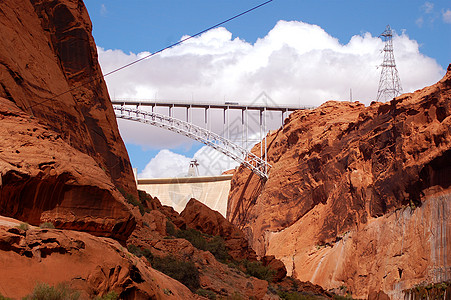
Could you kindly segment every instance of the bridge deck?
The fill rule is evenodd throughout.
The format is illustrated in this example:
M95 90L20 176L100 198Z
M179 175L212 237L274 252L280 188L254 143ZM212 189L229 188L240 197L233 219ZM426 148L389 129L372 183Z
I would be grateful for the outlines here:
M241 104L237 102L225 102L224 104L201 102L192 103L192 101L174 101L170 100L162 101L147 100L125 99L113 99L111 103L118 105L150 106L155 107L172 107L195 108L201 108L206 109L210 108L217 109L234 109L241 110L280 111L284 112L297 110L300 109L313 109L313 106L298 106L286 105L270 106L266 106L259 104Z

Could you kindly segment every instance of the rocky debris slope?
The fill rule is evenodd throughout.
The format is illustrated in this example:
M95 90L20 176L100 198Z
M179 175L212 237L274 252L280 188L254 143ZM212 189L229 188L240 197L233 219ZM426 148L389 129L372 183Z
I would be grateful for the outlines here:
M87 231L94 234L126 239L135 226L122 196L115 187L120 187L127 194L137 196L136 186L126 150L119 134L115 117L97 59L96 47L91 34L91 22L82 1L74 0L41 1L37 0L5 0L0 3L0 116L1 123L0 156L0 214L17 218L35 225L45 221L51 221L58 227Z
M192 263L198 273L198 283L188 282L193 290L200 294L221 297L242 297L239 299L278 299L278 293L298 293L310 295L316 295L321 299L331 298L331 294L327 293L319 286L286 277L286 270L284 264L273 257L266 257L262 260L263 264L257 262L255 252L249 248L242 232L223 217L219 212L213 211L197 200L191 199L184 210L180 215L171 208L160 204L159 200L140 191L140 199L146 211L142 218L138 218L136 228L127 242L129 248L133 249L139 255L147 256L151 262L152 266L156 267L160 260L168 257L181 266L185 263ZM269 271L273 275L263 280L250 276L246 266L258 267L260 271Z
M296 111L287 119L283 128L268 136L268 161L272 165L268 182L262 182L253 174L241 166L235 174L229 199L228 219L244 230L254 250L260 255L273 255L284 262L290 274L302 280L309 280L328 289L344 287L358 297L366 297L381 290L393 298L400 298L403 290L423 281L437 282L450 279L450 240L451 130L451 65L444 78L436 84L413 93L402 95L387 103L373 103L368 107L358 103L329 101L315 110ZM253 151L261 153L257 145Z
M112 291L116 292L120 299L165 299L171 297L175 299L197 299L187 288L177 281L151 268L147 261L132 255L116 241L108 238L95 237L86 233L55 229L42 229L30 226L27 231L17 227L5 226L0 224L0 264L2 268L0 275L0 292L2 296L20 299L24 296L30 294L37 283L44 282L53 287L62 282L67 283L70 288L80 292L80 299L92 299L103 296Z
M268 282L252 277L247 278L242 272L219 262L211 252L200 249L198 244L195 244L197 247L187 240L187 236L181 237L177 237L176 231L189 232L186 220L170 207L161 205L158 199L140 191L141 200L148 211L143 215L142 219L138 219L137 226L135 230L127 241L128 246L136 247L142 250L146 249L150 251L152 257L164 258L169 256L178 264L189 263L194 265L198 273L197 280L191 287L194 292L200 289L211 292L217 295L225 296L240 295L247 298L254 296L258 299L263 299L267 291ZM194 237L202 245L205 241L204 237L198 233ZM236 252L244 252L239 250L235 249ZM191 202L201 203L195 200Z

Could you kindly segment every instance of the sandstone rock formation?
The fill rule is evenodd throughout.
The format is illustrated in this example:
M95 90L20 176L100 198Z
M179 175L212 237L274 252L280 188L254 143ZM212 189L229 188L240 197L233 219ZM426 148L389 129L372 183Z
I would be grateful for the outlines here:
M53 222L57 227L87 231L97 235L110 236L125 240L134 228L134 220L116 187L120 187L128 194L137 196L136 186L126 150L119 134L115 117L97 59L96 48L91 33L91 23L82 1L70 0L41 1L37 0L4 0L0 4L0 118L2 123L0 145L0 214L17 218L35 225L47 221Z
M2 268L0 275L0 294L4 296L19 299L26 295L30 294L37 283L44 282L52 286L62 282L67 283L73 289L79 291L81 295L80 299L93 299L97 296L103 296L113 290L118 294L120 299L164 299L172 297L174 299L197 299L187 288L177 281L151 268L146 261L132 255L116 241L108 238L95 237L86 233L64 230L31 228L25 231L12 225L13 221L2 222L0 217L0 264Z
M451 163L451 65L444 78L436 84L410 94L404 94L387 103L373 103L368 107L358 103L340 102L328 102L314 110L296 111L287 119L283 128L268 136L268 161L272 166L268 181L264 183L242 166L235 173L229 198L228 219L246 232L249 241L258 255L273 255L284 262L290 274L299 279L319 284L327 289L344 287L354 295L361 298L382 291L392 298L401 298L403 290L423 281L436 282L451 279L450 233ZM260 153L259 144L252 150Z
M195 229L207 234L224 238L228 252L232 259L237 260L241 260L245 259L252 260L256 260L256 254L249 246L242 231L228 221L218 212L212 210L202 203L192 198L187 204L185 208L180 215L185 220L187 227Z
M263 265L266 266L270 267L271 269L275 271L274 277L273 278L273 282L278 282L282 280L286 277L287 273L285 266L281 260L276 259L274 255L269 255L271 256L263 256L261 260Z
M197 249L187 239L171 237L166 227L168 223L174 224L178 228L184 229L193 224L193 219L185 212L186 219L171 208L160 204L158 199L150 196L140 191L141 199L145 201L147 206L153 208L150 212L144 214L142 220L138 219L137 226L128 240L126 244L136 246L142 249L149 249L154 256L163 257L170 256L182 261L194 263L199 272L199 278L200 288L212 292L217 295L227 296L240 295L246 299L253 297L263 299L267 293L268 282L252 277L247 276L239 270L230 267L225 264L218 262L211 252ZM230 236L231 244L234 248L228 253L248 255L252 253L255 258L255 253L247 247L247 243L243 238L243 234L221 216L219 212L213 211L198 201L191 199L188 209L200 208L200 212L196 216L212 216L213 223L205 223L211 233L219 236L222 232L227 243L226 236ZM215 217L218 216L223 219L219 223ZM240 244L245 242L245 248ZM201 217L202 221L206 219ZM238 239L240 243L236 243Z

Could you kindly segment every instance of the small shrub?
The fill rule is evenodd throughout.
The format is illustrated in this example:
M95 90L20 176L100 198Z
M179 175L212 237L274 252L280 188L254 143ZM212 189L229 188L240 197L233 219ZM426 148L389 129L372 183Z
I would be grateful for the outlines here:
M125 197L128 203L133 204L131 205L136 206L138 207L141 214L142 215L144 215L146 211L143 204L132 195L131 194L127 194Z
M426 299L445 299L446 296L451 294L451 281L445 281L438 283L422 283L411 288L403 291L405 295L405 298ZM447 299L450 297L446 298Z
M166 234L169 236L175 236L176 234L176 230L174 225L171 221L167 220L166 223Z
M125 199L126 196L126 191L123 189L125 188L119 187L117 188L120 193L124 196Z
M246 271L245 273L251 276L255 277L259 279L265 280L269 282L271 282L273 277L275 274L275 270L274 270L267 266L263 266L261 262L257 261L253 262L250 262L244 259L243 263L244 267L245 267Z
M142 253L145 258L150 262L153 260L153 256L152 252L148 249L142 249Z
M153 255L149 249L145 249L137 247L136 245L130 244L129 244L127 248L128 248L128 251L138 257L142 257L143 255L151 264L153 260Z
M140 190L138 190L138 194L139 200L140 202L145 203L152 200L152 197L151 196L147 194L147 192Z
M291 279L292 285L292 289L297 291L299 287L298 282L297 280L292 277L290 276L291 277L287 277L290 281Z
M201 296L205 297L211 300L216 300L216 293L213 292L213 291L202 289L198 289L195 293Z
M21 223L17 226L16 227L22 230L27 231L29 228L29 224L25 222L24 222L22 223ZM1 300L1 297L0 299Z
M0 294L0 300L13 300L10 298L4 297L4 296Z
M133 195L128 193L121 187L116 187L126 200L126 201L134 206L136 206L138 207L141 214L142 215L144 215L146 211L145 207L144 206L141 201L136 199Z
M203 250L205 251L207 246L207 242L203 235L200 231L193 229L189 229L185 230L179 230L177 231L175 236L178 238L182 238L188 240L192 245L198 249Z
M152 263L152 267L173 278L177 280L189 288L193 292L200 288L199 273L197 269L192 262L181 261L171 256L165 257L154 257Z
M322 299L313 295L304 294L296 292L287 292L283 291L278 293L279 297L284 300L309 300Z
M346 295L347 296L335 295L334 294L333 299L336 300L350 300L354 299L351 297L353 296L348 293Z
M178 238L182 238L187 240L195 247L200 250L206 251L210 251L215 257L219 261L225 263L230 257L226 248L224 239L220 236L216 236L212 237L199 231L194 229L180 230L175 230L174 226L168 220L167 225L167 233L172 235Z
M133 244L129 244L127 247L127 250L131 253L138 257L141 257L142 255L140 250L141 249L137 247L137 246Z
M230 259L230 256L225 245L225 242L223 238L219 236L214 236L213 238L208 241L207 240L206 250L211 252L215 257L218 261L225 263L226 261Z
M41 226L38 226L42 229L55 229L55 225L54 227L53 223L49 222L45 222L39 225Z
M56 287L50 286L45 283L38 283L31 294L23 298L23 300L76 300L80 298L80 293L69 288L67 284L60 283Z
M115 291L110 291L110 292L101 297L97 297L93 300L116 300L120 297L119 296Z

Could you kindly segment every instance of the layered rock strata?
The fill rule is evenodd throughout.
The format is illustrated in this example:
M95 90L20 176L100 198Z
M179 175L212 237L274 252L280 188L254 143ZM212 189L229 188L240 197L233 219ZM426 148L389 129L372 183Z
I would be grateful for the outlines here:
M0 141L0 214L17 218L35 225L49 220L59 227L87 231L94 234L126 239L133 229L135 222L116 187L121 187L126 193L137 197L136 186L126 150L118 131L116 120L98 62L95 44L91 34L91 24L83 2L76 0L57 0L49 1L27 0L4 0L0 4L0 114L2 137Z
M242 166L233 177L228 209L228 220L242 227L257 255L273 255L284 262L290 274L302 280L309 280L328 289L344 287L358 297L367 297L370 293L381 291L393 298L403 297L401 291L423 281L434 282L451 279L450 235L451 135L451 65L444 78L436 84L413 93L402 95L387 103L373 103L367 107L357 102L328 102L314 110L295 111L285 122L283 128L268 136L268 161L272 166L268 180L264 183ZM261 152L257 145L253 151Z

